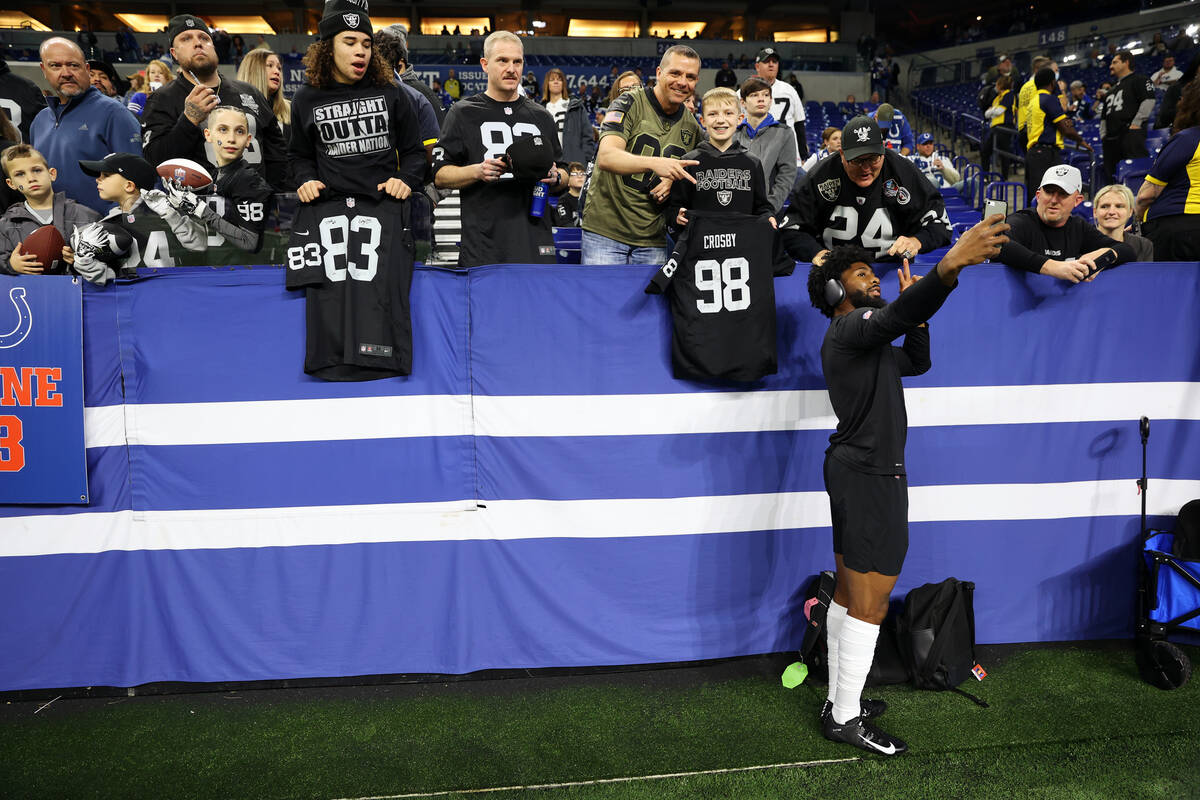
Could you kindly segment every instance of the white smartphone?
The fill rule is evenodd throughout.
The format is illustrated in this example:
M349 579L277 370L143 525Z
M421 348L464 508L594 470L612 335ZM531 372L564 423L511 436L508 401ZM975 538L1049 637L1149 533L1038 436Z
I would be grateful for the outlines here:
M987 199L984 206L983 215L984 219L998 213L1007 218L1008 212L1008 204L1005 200Z

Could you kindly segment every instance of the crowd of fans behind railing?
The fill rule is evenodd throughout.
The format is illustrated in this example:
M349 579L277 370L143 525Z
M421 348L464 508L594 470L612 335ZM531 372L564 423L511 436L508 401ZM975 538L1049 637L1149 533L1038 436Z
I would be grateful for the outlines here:
M0 232L0 271L33 274L46 268L21 251L21 239L42 224L65 228L63 262L87 278L105 280L105 264L88 263L88 255L100 251L94 222L151 214L170 229L165 258L156 262L143 252L141 266L280 262L288 230L287 199L298 182L288 164L287 148L294 122L284 87L283 60L260 35L255 43L206 26L197 17L173 18L168 51L153 43L140 47L127 27L114 36L121 60L148 62L133 74L123 75L105 58L96 33L81 30L75 40L48 38L37 53L50 91L46 93L0 66L0 138L5 231ZM553 221L557 227L579 227L584 213L583 195L593 173L632 174L600 146L606 132L617 132L634 105L619 99L632 90L667 99L678 84L656 91L656 80L676 79L613 63L608 75L570 91L564 71L551 68L540 82L533 71L524 72L518 92L548 110L557 129L563 180L554 172ZM818 126L811 156L802 118L795 132L784 125L778 136L791 136L790 157L772 152L763 169L773 222L810 230L822 256L836 240L862 243L864 230L830 234L831 218L800 219L812 209L797 203L811 174L829 159L844 162L839 173L855 181L857 168L839 126ZM431 208L455 185L433 179L448 111L468 97L454 70L428 86L413 73L403 26L392 26L374 33L374 49L386 54L394 83L406 89L426 152L425 192L415 193L414 228L428 232ZM867 104L848 97L837 109L847 128L864 113L879 124L887 148L910 158L932 186L946 190L962 182L930 133L914 137L900 111L884 101L899 79L899 68L870 41L863 42L875 92ZM767 127L777 122L766 109L779 111L776 81L788 84L803 103L804 89L794 71L785 79L778 75L779 56L767 47L753 62L730 54L716 74L716 86L732 89L740 139L737 144L761 159ZM1162 66L1148 78L1154 90L1169 94L1156 123L1179 137L1200 137L1199 83L1193 86L1199 58L1184 72L1175 65L1175 54L1162 48ZM1106 185L1094 194L1095 223L1101 233L1121 243L1160 194L1180 191L1149 171L1158 193L1146 202L1121 185ZM1095 87L1055 80L1064 116L1081 122L1101 116L1112 81ZM183 178L160 178L154 166L172 158L187 158L210 167L217 191L206 197L191 190ZM983 78L992 87L979 105L990 121L1001 97L1038 77L1018 78L1008 62ZM469 31L465 44L458 29L444 31L447 63L474 63L484 56L483 31ZM674 184L696 177L654 166L662 184L646 168L645 191L662 205ZM682 102L702 133L724 150L706 121L704 104L693 94L696 74L683 81ZM896 231L893 241L916 237L906 250L880 249L881 258L932 249L916 230ZM1200 186L1184 185L1180 215L1200 220ZM1040 206L1048 189L1041 167L1025 179ZM1183 155L1183 180L1188 181L1200 162L1200 144ZM237 63L237 80L219 75L218 63ZM1073 208L1084 200L1077 185L1064 202ZM1050 190L1072 189L1070 179L1049 186ZM788 247L800 259L814 254ZM463 226L469 225L470 209L463 208ZM1138 258L1149 261L1149 250L1138 249ZM222 203L222 188L236 193ZM763 105L751 98L765 91Z

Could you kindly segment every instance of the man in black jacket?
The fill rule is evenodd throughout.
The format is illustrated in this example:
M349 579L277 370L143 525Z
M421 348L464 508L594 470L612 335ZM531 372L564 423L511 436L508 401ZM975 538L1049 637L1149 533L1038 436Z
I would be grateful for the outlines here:
M292 188L288 174L285 141L270 104L258 90L248 83L222 77L217 70L217 58L212 39L205 23L193 15L184 14L171 18L169 25L171 54L181 69L175 80L149 95L143 116L143 150L145 158L153 164L179 157L195 160L215 173L217 166L210 146L203 138L203 125L210 112L219 105L237 106L246 112L251 125L252 144L244 156L246 163L259 170L275 191L286 191Z
M830 249L839 244L854 244L867 248L875 259L911 257L949 244L952 233L941 194L908 159L884 147L881 128L871 117L861 116L850 120L843 129L840 156L823 159L793 190L788 214L779 226L787 252L797 260L818 263Z
M0 106L5 112L10 120L19 130L23 141L28 143L30 139L30 124L36 115L47 106L41 91L33 81L13 73L4 59L0 55Z
M997 260L1009 266L1075 283L1093 277L1098 270L1135 260L1135 253L1128 244L1116 241L1101 233L1084 219L1070 212L1084 200L1081 193L1082 179L1079 169L1068 165L1056 165L1045 171L1036 194L1036 208L1023 209L1008 216L1006 222L1011 226L1009 241L1001 250Z

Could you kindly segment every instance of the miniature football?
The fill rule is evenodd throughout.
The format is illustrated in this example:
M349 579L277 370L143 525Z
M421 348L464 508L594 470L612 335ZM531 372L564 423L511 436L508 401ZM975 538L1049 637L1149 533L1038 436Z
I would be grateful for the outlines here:
M31 233L22 241L21 248L24 253L34 254L42 265L45 274L58 273L64 272L66 265L62 258L62 252L65 242L61 232L53 225L44 225Z
M182 158L174 158L162 162L157 168L158 175L165 180L173 178L181 182L184 186L197 189L209 186L212 182L212 177L205 167L193 160Z

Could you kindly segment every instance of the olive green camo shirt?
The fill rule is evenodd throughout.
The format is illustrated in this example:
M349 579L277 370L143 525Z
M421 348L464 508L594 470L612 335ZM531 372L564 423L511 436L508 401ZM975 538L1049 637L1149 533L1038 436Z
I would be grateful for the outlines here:
M660 247L665 245L663 207L651 198L648 191L661 179L652 171L629 175L622 175L595 168L594 162L589 168L582 222L583 229L628 245L639 247ZM653 91L639 88L620 95L605 114L600 131L600 139L613 134L620 135L626 142L624 150L632 155L673 158L678 159L694 148L703 138L701 129L692 114L682 105L672 114L667 114L660 105Z

